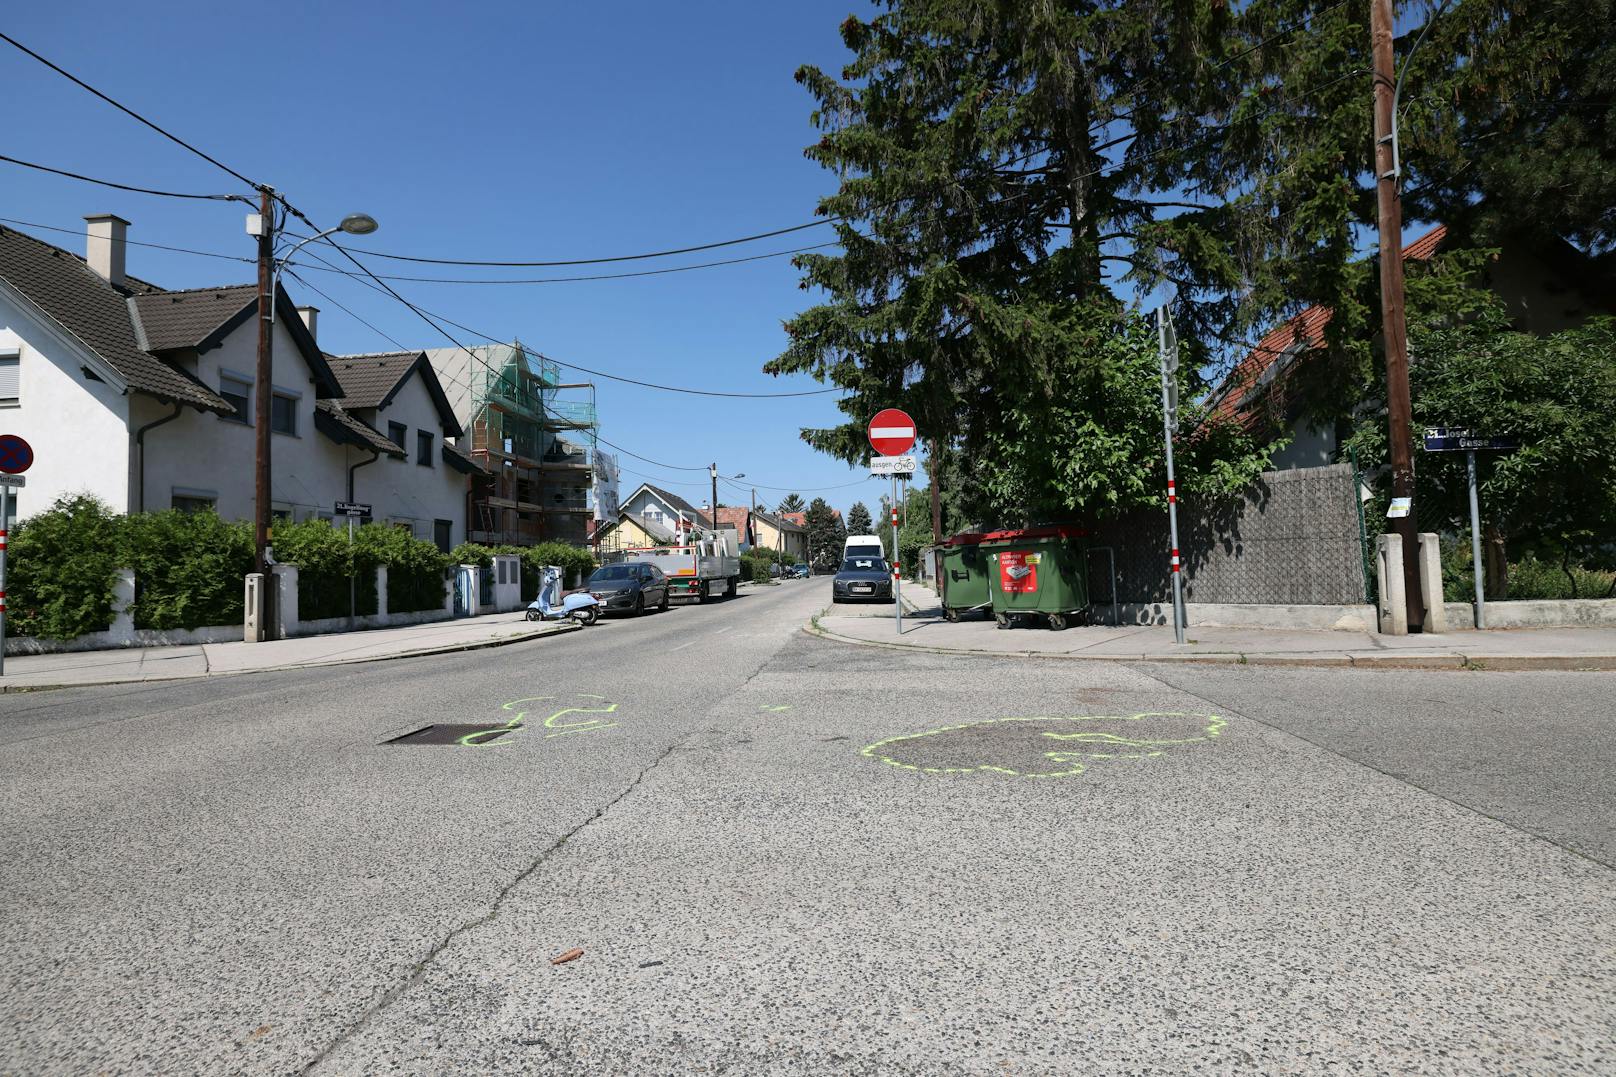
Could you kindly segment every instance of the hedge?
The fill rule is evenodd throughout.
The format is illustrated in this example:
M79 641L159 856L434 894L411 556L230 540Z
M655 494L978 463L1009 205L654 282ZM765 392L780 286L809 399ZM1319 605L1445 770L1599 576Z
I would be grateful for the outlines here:
M213 513L186 513L170 510L122 517L122 565L135 571L136 592L132 615L136 629L184 629L241 623L244 612L244 576L252 570L254 561L253 524L249 521L225 521Z
M274 526L271 538L275 561L298 566L298 620L312 620L346 617L350 614L350 578L353 592L352 612L359 617L377 613L375 569L381 562L372 545L360 539L360 534L379 527L373 524L356 529L354 542L350 545L346 528L338 530L325 520L314 519L298 523L279 521Z
M89 494L60 497L49 509L21 522L10 537L7 588L8 631L23 635L54 639L70 639L86 633L107 630L111 625L115 583L120 565L120 519L102 502Z

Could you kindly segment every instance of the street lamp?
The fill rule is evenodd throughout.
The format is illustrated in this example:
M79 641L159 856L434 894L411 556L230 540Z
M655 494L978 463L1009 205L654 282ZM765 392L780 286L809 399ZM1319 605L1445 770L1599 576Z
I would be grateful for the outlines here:
M353 213L343 217L339 225L302 240L281 258L275 255L276 230L273 188L260 187L260 213L247 215L247 232L258 240L258 303L259 325L254 416L256 427L255 478L255 573L264 574L262 595L270 593L267 583L270 524L272 512L271 471L271 407L273 375L273 329L276 318L275 301L279 291L281 274L288 260L306 245L339 232L366 236L379 228L375 219L367 214ZM272 603L265 601L257 613L256 639L269 638L268 624L272 619Z

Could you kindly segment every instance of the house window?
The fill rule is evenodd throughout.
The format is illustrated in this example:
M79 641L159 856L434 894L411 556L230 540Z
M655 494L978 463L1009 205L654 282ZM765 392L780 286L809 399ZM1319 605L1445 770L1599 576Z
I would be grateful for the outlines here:
M171 504L173 509L187 514L215 511L216 498L208 496L176 494L171 497Z
M271 409L271 428L274 432L296 437L298 433L297 397L276 391L272 394Z
M251 403L252 385L248 380L229 374L220 374L219 393L232 407L233 413L221 417L228 421L251 424Z
M436 519L434 523L434 541L441 552L447 553L451 548L452 520Z
M390 421L388 425L388 438L401 448L406 448L408 428L406 424Z
M0 407L16 407L20 405L20 353L15 351L0 354Z
M433 467L433 436L430 432L417 431L417 465Z

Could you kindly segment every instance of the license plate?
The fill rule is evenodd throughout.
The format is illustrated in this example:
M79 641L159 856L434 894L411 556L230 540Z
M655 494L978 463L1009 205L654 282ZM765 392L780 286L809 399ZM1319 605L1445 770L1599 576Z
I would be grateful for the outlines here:
M871 593L873 590L873 585L867 584L853 584L850 589L856 593Z

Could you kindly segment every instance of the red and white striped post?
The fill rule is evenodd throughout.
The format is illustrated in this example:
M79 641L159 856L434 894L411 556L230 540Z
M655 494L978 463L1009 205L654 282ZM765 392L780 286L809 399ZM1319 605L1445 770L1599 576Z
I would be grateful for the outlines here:
M892 578L893 600L897 633L902 634L901 573L899 543L899 515L897 507L898 480L895 474L892 478L893 498L891 505L892 564Z
M1170 534L1173 617L1176 642L1181 645L1185 643L1181 561L1176 509L1177 502L1173 439L1176 428L1176 394L1177 345L1165 304L1157 312L1162 404L1163 410Z
M7 615L6 588L6 563L9 543L10 485L0 485L0 675L3 675L4 665L5 630Z

